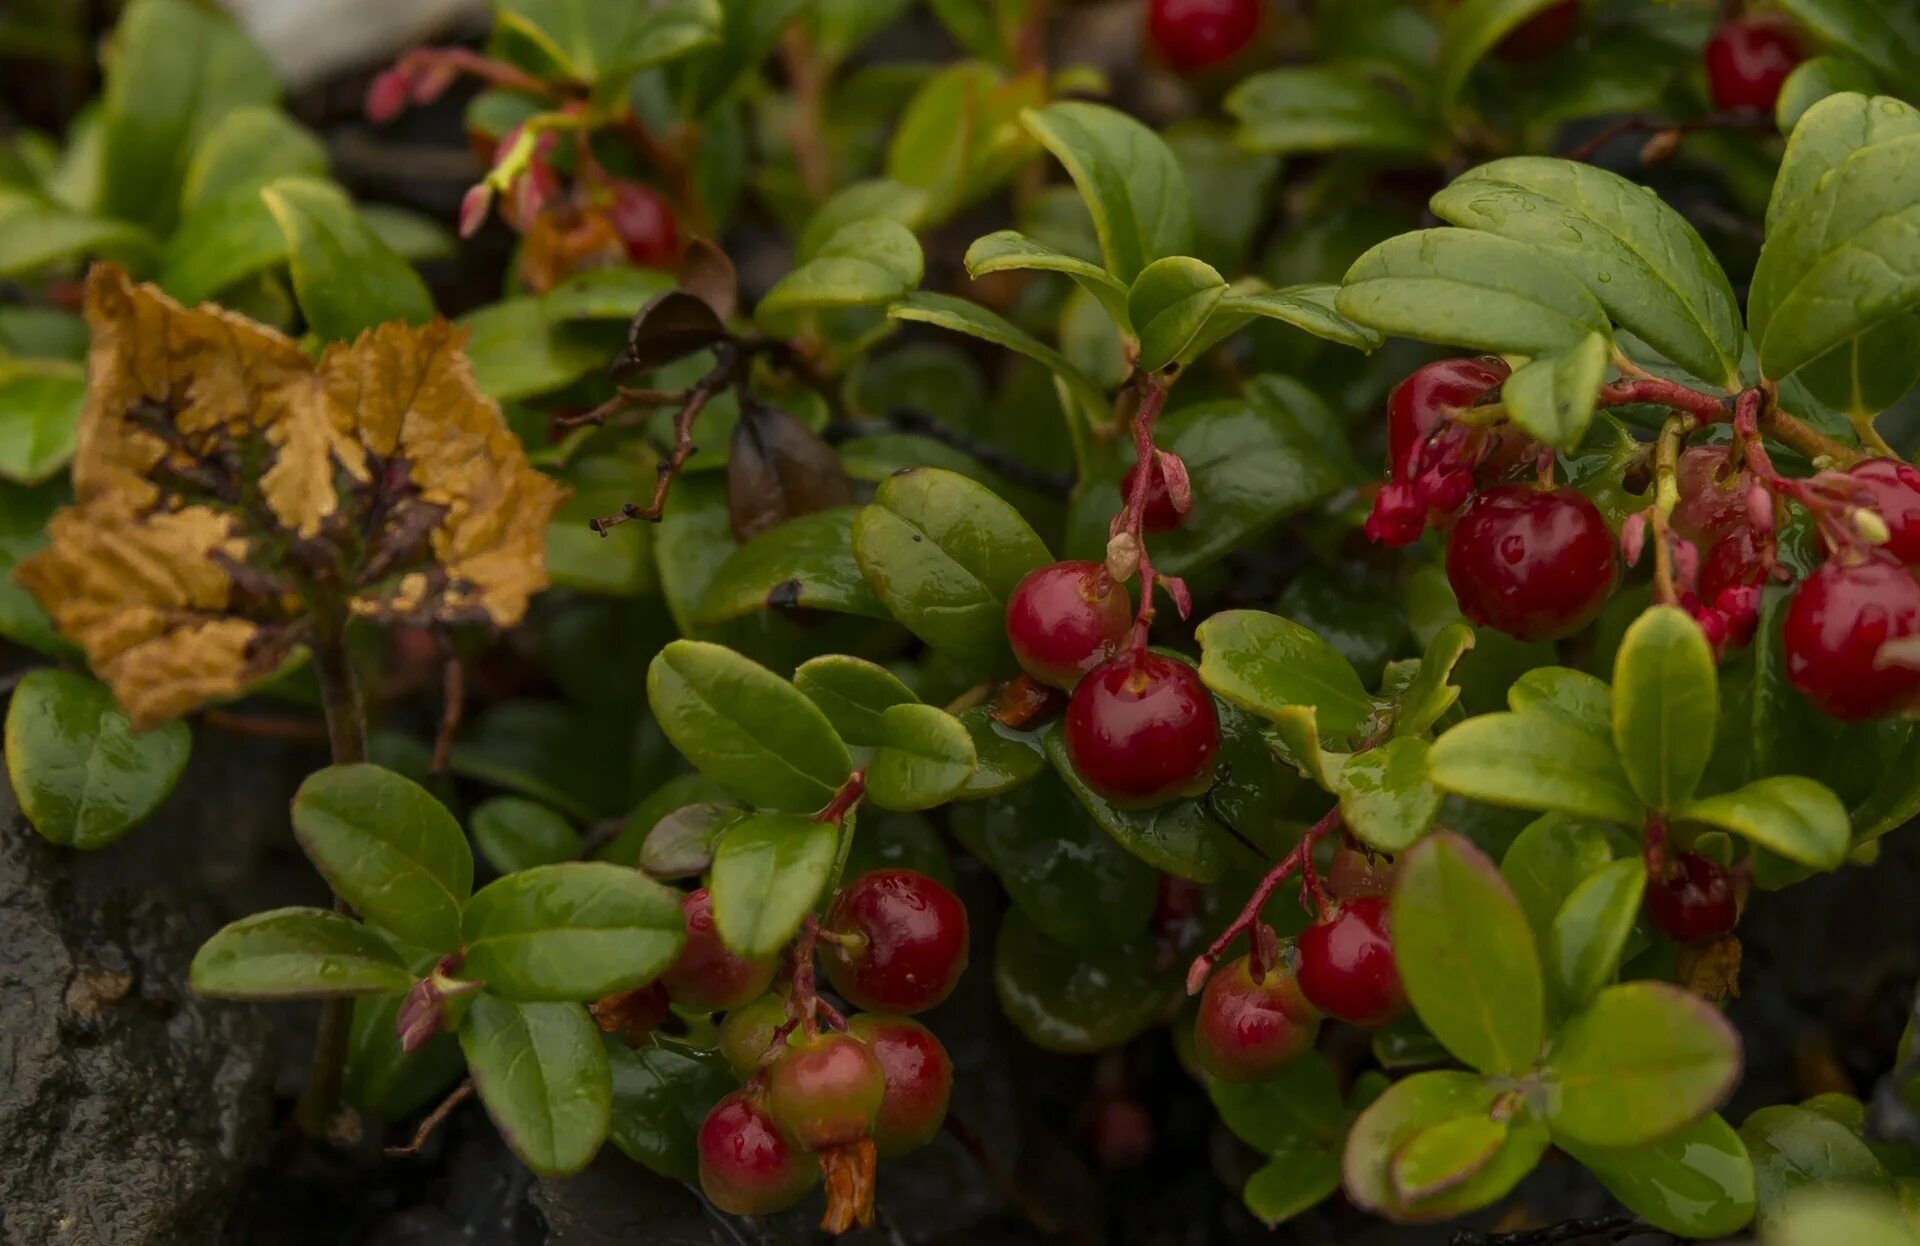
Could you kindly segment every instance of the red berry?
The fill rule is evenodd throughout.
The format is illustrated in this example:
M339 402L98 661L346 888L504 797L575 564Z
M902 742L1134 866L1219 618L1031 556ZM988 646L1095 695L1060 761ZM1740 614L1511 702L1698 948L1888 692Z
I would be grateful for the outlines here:
M722 1098L706 1116L697 1138L699 1180L708 1199L726 1213L746 1215L764 1215L790 1207L802 1197L818 1175L817 1165L781 1130L751 1091L739 1090Z
M1395 387L1388 399L1389 480L1375 500L1364 528L1369 539L1398 547L1418 539L1429 521L1444 522L1472 495L1480 469L1497 476L1528 443L1523 434L1484 430L1448 421L1449 413L1478 405L1494 393L1510 371L1502 360L1491 358L1450 358L1419 368Z
M1562 0L1537 13L1514 29L1495 46L1493 52L1496 57L1509 62L1528 62L1544 58L1563 47L1570 39L1578 22L1580 11L1580 0Z
M769 1086L769 1109L773 1117L803 1148L811 1151L857 1141L871 1130L885 1096L885 1076L881 1065L866 1043L848 1033L825 1033L795 1041L774 1063Z
M826 973L835 990L855 1006L866 1010L906 1014L921 1012L948 998L966 965L968 956L968 919L963 903L937 881L908 868L885 868L863 874L842 890L829 910L824 929L845 939L841 942L822 940Z
M1182 71L1199 71L1231 58L1250 42L1260 23L1260 0L1148 0L1147 26L1150 36L1170 65Z
M1103 564L1087 561L1066 561L1038 568L1022 578L1009 598L1006 617L1007 636L1018 662L1036 680L1063 689L1071 689L1086 672L1108 660L1123 642L1134 620L1126 589L1111 578Z
M1797 587L1787 608L1783 626L1783 644L1789 680L1821 711L1843 721L1863 721L1920 708L1920 669L1879 663L1880 650L1888 641L1920 634L1920 584L1909 570L1885 554L1876 553L1850 560L1844 554L1820 566Z
M1497 357L1463 357L1442 360L1420 367L1400 382L1390 393L1387 406L1388 418L1389 472L1392 479L1403 480L1410 478L1410 462L1417 447L1438 429L1448 410L1466 409L1478 405L1510 375L1510 368Z
M1857 504L1865 506L1878 514L1889 530L1889 540L1879 548L1908 566L1920 564L1920 468L1903 462L1884 458L1867 460L1850 469L1847 474L1860 494Z
M1677 503L1671 517L1671 528L1679 535L1704 547L1734 527L1747 525L1749 517L1747 494L1751 481L1746 473L1732 470L1727 445L1694 446L1682 452L1676 470Z
M1737 905L1731 875L1725 867L1707 857L1691 852L1678 853L1664 877L1650 878L1645 895L1648 916L1655 929L1678 942L1693 942L1715 938L1732 930L1737 920Z
M745 1078L759 1070L765 1062L779 1030L789 1019L788 997L776 992L770 992L728 1012L719 1029L719 1048L737 1074Z
M716 930L709 893L703 888L687 893L682 902L686 928L686 942L674 963L660 978L675 1003L692 1011L711 1012L734 1008L766 992L776 966L772 960L753 960L741 957L726 947Z
M941 1042L925 1027L908 1018L866 1012L849 1019L849 1031L866 1042L884 1071L885 1093L870 1135L882 1157L901 1154L928 1144L938 1132L947 1112L953 1078L953 1063Z
M1321 1012L1369 1029L1389 1022L1405 1010L1406 999L1397 971L1388 925L1387 900L1381 896L1369 896L1343 903L1330 917L1309 927L1299 937L1298 983L1305 996Z
M1213 700L1192 666L1151 652L1130 650L1090 672L1073 691L1065 717L1065 747L1076 773L1095 791L1115 804L1138 807L1160 803L1178 795L1196 795L1211 785L1213 761L1220 745L1220 728Z
M1166 533L1179 527L1190 517L1191 511L1183 512L1176 508L1163 471L1156 463L1151 472L1142 513L1142 528L1149 533ZM1123 504L1130 500L1140 468L1137 462L1129 467L1120 484L1119 489Z
M1153 1120L1145 1106L1137 1099L1130 1096L1103 1095L1093 1104L1089 1124L1089 1139L1093 1152L1101 1167L1111 1170L1133 1168L1143 1164L1152 1152L1155 1136Z
M1594 503L1572 488L1543 489L1524 485L1506 485L1482 493L1465 512L1450 537L1446 562L1448 578L1465 618L1529 641L1550 640L1576 632L1594 618L1614 587L1618 572L1613 538Z
M1807 56L1792 25L1779 19L1761 16L1738 18L1722 23L1705 45L1704 58L1710 92L1716 106L1723 110L1773 111L1785 79Z
M1751 527L1744 525L1733 529L1713 541L1701 565L1698 578L1698 595L1703 602L1714 604L1725 590L1763 584L1769 575L1761 536Z
M1283 965L1271 968L1260 982L1254 982L1248 957L1242 956L1212 974L1202 995L1195 1024L1196 1054L1204 1069L1225 1081L1245 1082L1265 1080L1276 1076L1285 1066L1312 1046L1321 1020L1300 989L1293 973Z
M609 216L632 261L639 265L658 268L672 268L678 261L680 244L675 216L667 199L652 187L619 179L613 183Z

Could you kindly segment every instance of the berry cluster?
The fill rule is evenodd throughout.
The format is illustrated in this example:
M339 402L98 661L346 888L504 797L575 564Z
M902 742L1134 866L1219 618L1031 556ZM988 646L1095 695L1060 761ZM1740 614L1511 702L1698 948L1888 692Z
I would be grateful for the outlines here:
M865 873L839 891L825 918L795 945L792 982L767 992L768 974L751 993L734 967L713 960L704 998L727 998L730 1009L720 1028L720 1048L745 1084L713 1106L699 1130L697 1149L701 1188L718 1208L736 1214L765 1214L792 1206L825 1174L829 1199L825 1226L836 1232L871 1220L874 1159L908 1152L931 1141L944 1119L952 1086L953 1064L939 1039L909 1016L944 1001L967 964L966 908L943 885L910 869L888 868ZM813 959L817 947L832 988L850 1004L869 1011L845 1018L813 993ZM687 967L684 953L673 972Z
M1681 453L1675 473L1678 499L1669 521L1680 591L1678 603L1693 617L1717 652L1747 644L1757 624L1762 588L1771 575L1776 559L1771 497L1752 471L1737 464L1728 446L1696 446Z

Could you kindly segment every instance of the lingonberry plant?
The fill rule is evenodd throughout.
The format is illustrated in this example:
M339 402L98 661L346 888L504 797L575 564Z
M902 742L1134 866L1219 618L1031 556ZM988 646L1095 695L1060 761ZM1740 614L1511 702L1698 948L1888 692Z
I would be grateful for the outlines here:
M312 742L289 819L315 902L234 917L198 947L191 986L221 1000L323 1000L296 1124L318 1146L377 1133L409 1164L470 1098L535 1174L576 1174L608 1143L725 1216L804 1211L834 1234L876 1224L897 1171L956 1171L1053 1229L976 1096L1014 1039L1077 1057L1070 1145L1117 1174L1212 1162L1258 1220L1461 1222L1454 1241L1515 1246L1646 1232L1791 1245L1918 1239L1917 1066L1891 1033L1774 1107L1786 1070L1755 1077L1777 1016L1731 1011L1745 947L1920 812L1920 470L1911 465L1920 328L1920 11L1888 0L1363 0L1315 5L1254 0L497 0L484 44L410 48L366 84L358 140L438 119L477 161L437 223L356 200L327 176L329 146L280 109L273 69L240 33L189 0L130 0L99 101L63 138L23 134L0 159L0 274L28 300L0 308L0 475L8 480L0 632L25 655L5 721L7 769L26 820L56 845L102 851L167 799L190 757L236 731ZM1857 1011L1909 1014L1910 965ZM1205 1142L1177 1097L1206 1099L1224 1132ZM1553 1150L1577 1178L1528 1183Z

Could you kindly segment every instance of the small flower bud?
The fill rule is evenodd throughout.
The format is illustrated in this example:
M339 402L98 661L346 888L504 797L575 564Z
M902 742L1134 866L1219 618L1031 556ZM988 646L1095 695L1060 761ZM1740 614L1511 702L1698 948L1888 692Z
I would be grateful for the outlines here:
M1648 527L1646 511L1636 511L1628 516L1622 524L1620 539L1623 558L1628 566L1637 565L1643 553Z
M1855 532L1865 541L1874 545L1885 545L1891 538L1891 533L1883 517L1874 510L1863 507L1856 507L1849 510L1848 514L1849 520Z
M464 195L458 212L458 233L461 238L469 238L476 234L484 223L490 210L493 198L493 188L484 181L471 187Z
M411 86L409 76L401 69L391 68L376 75L368 89L364 105L365 114L368 120L376 124L384 124L398 117L407 107Z
M1657 165L1665 162L1675 155L1681 143L1682 135L1677 129L1666 129L1654 133L1643 145L1639 153L1639 158L1642 163L1648 165Z

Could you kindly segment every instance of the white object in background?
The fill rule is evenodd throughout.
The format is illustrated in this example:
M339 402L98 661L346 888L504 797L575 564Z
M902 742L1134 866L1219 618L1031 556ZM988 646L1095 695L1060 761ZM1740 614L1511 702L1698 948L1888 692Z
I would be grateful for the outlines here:
M289 89L300 89L342 70L380 64L402 50L484 13L484 0L220 0L278 65Z

